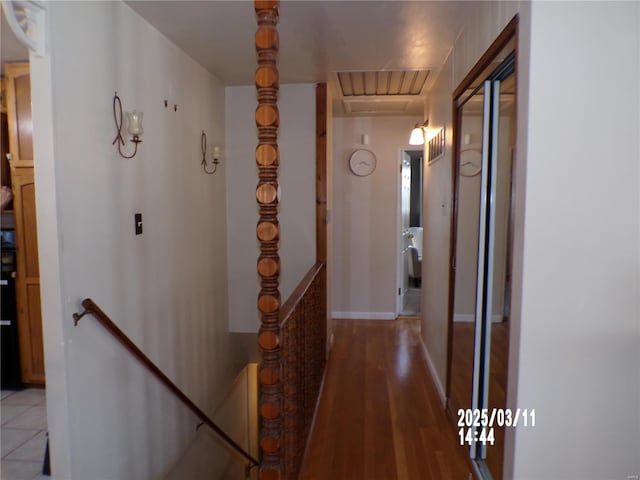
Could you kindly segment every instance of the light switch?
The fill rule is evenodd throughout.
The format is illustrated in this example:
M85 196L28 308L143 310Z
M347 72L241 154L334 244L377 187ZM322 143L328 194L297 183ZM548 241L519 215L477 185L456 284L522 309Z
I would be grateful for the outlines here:
M138 235L143 234L142 217L141 213L136 213L134 214L135 224L135 234Z

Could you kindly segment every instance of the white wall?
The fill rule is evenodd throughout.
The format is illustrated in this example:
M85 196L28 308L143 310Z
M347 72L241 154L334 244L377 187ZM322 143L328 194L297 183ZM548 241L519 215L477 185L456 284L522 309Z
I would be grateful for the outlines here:
M224 141L224 90L219 82L120 2L54 3L47 5L50 24L49 53L44 59L32 58L33 107L42 295L49 425L54 479L85 479L160 478L193 434L196 421L89 316L74 328L71 314L80 310L80 300L89 296L202 408L211 412L231 378L227 320L225 205L225 164L215 176L204 175L200 166L200 132L205 129L212 144ZM114 91L118 91L125 108L145 111L143 142L135 159L122 159L111 144L116 134L111 111ZM142 212L144 235L134 236L134 212ZM164 108L164 99L178 106L178 112Z
M640 5L636 3L535 3L531 5L530 56L528 60L528 143L520 143L526 156L525 210L519 212L524 219L521 271L515 273L522 291L517 389L517 406L536 409L539 424L533 429L516 429L514 478L625 478L640 474L640 295L640 45Z
M255 193L258 182L258 169L255 159L255 149L257 145L257 132L255 124L255 111L257 104L255 87L226 87L226 166L228 186L227 192L229 297L230 329L237 332L257 332L260 325L257 299L260 288L256 267L259 251L259 243L256 237L256 227L259 216ZM279 183L283 192L279 209L281 270L280 281L281 296L283 303L315 262L315 84L281 85L279 99L280 127L278 140L280 156Z
M434 83L428 109L431 126L451 125L451 93L514 14L519 11L518 108L512 302L510 360L507 407L536 408L537 427L506 430L505 478L530 479L553 478L626 478L640 471L637 454L640 449L640 214L640 118L640 6L636 3L535 2L531 3L489 2L475 4L447 62ZM451 184L451 156L448 148L445 158L426 170L425 203L425 261L423 337L438 381L444 384L446 372L446 315L448 260L440 252L448 251Z
M454 321L473 321L475 317L476 301L478 247L481 181L481 172L474 176L468 176L460 175L458 190L458 206L456 252L456 265L454 307ZM461 136L470 135L472 148L482 149L482 115L470 115L464 108L461 123ZM482 163L481 155L474 151L462 152L461 165L466 161L471 161L480 168ZM475 171L470 165L465 171Z
M234 380L227 394L211 417L233 440L255 458L259 458L258 433L258 381L257 374L258 364L252 363L246 366ZM221 441L211 429L200 427L193 441L180 457L163 480L207 479L230 480L246 480L244 469L247 461L236 452L228 448L220 448ZM254 468L252 479L257 478L257 472Z
M335 117L333 121L333 208L332 217L333 229L332 252L333 269L332 282L332 314L334 318L355 318L394 319L397 290L397 265L399 234L398 216L400 152L402 148L408 148L408 136L413 125L423 119L412 117ZM348 165L349 156L357 148L369 149L376 154L378 168L368 177L357 177L350 172ZM363 133L369 134L370 145L359 144Z
M451 173L452 141L453 134L451 112L451 101L453 89L453 55L450 54L440 71L429 93L429 102L425 113L433 130L445 128L445 152L440 159L430 164L425 164L423 179L424 183L423 190L423 262L421 335L425 345L430 367L441 397L444 403L447 366L447 353L449 269L450 227L452 187Z

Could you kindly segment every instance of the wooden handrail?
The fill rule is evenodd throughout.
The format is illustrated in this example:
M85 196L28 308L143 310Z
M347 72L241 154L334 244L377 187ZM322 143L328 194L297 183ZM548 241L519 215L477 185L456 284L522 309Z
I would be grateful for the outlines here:
M74 313L73 316L75 326L81 318L88 313L92 314L105 329L121 344L146 368L196 415L202 423L208 426L222 439L238 453L242 455L249 463L245 471L249 470L253 467L259 465L259 461L254 458L248 453L227 434L206 414L177 387L101 309L94 303L92 299L88 298L82 301L82 305L85 310L80 313Z
M316 276L320 273L325 266L325 262L316 262L307 273L283 305L280 311L280 327L283 327L292 313L300 302L311 285Z

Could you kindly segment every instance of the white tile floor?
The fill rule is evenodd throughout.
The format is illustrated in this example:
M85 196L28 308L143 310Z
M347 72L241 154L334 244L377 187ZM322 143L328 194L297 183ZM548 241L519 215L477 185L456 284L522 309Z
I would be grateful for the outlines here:
M405 294L405 305L400 315L407 316L419 316L421 308L421 289L413 288L409 288Z
M34 389L15 391L2 390L0 400L0 429L1 455L0 478L4 480L42 480L51 478L41 474L43 465L46 443L46 432L47 426L45 389Z

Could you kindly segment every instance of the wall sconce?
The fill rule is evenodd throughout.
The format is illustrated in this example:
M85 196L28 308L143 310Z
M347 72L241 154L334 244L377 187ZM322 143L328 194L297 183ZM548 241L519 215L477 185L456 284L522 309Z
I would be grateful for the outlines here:
M220 163L221 149L218 145L212 146L213 150L212 157L213 170L207 170L207 142L206 133L202 130L201 139L201 143L202 159L201 164L205 173L209 174L213 174L216 172L218 164Z
M411 145L423 145L425 142L425 138L426 130L428 126L428 120L425 120L422 125L416 124L413 129L410 136L409 143Z
M136 155L138 146L141 141L140 137L144 132L142 125L143 112L136 111L126 112L128 127L128 132L132 137L131 142L135 144L135 148L133 154L129 156L123 154L120 148L126 144L122 136L123 118L121 101L116 91L115 93L113 101L113 108L114 120L117 131L117 135L112 144L117 144L119 154L124 158L132 158Z

